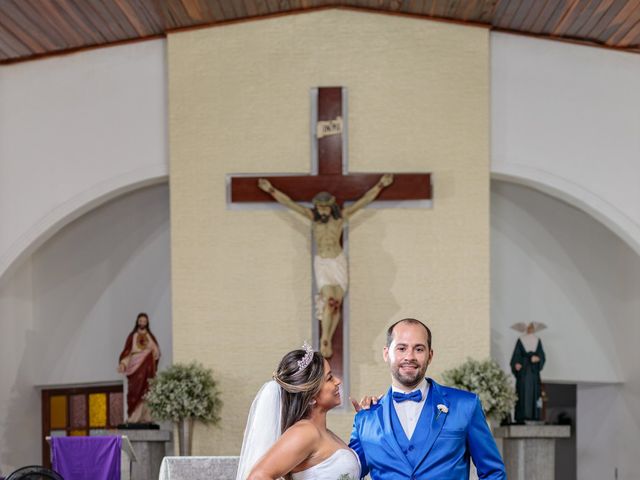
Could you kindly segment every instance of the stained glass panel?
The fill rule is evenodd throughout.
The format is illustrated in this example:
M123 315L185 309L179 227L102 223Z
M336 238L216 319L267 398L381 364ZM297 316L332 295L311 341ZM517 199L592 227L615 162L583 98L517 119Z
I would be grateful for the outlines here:
M106 393L89 394L89 425L91 428L96 427L106 427L107 417L107 397Z
M123 407L123 394L120 392L116 393L109 393L109 424L112 426L116 426L124 422Z
M86 436L87 434L86 430L71 430L69 433L70 436Z
M52 430L49 435L52 437L57 436L67 436L67 434L66 430Z
M70 424L71 428L81 428L87 426L86 398L86 397L83 393L78 395L72 395L70 398L70 415L71 419Z
M50 396L50 415L51 423L50 425L51 429L65 429L67 426L67 395L58 395L56 396Z

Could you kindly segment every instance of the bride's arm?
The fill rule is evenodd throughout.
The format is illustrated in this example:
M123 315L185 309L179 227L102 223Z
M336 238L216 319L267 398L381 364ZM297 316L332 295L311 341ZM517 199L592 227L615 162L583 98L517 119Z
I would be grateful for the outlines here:
M317 428L310 423L304 422L299 422L288 429L257 463L251 471L246 480L265 480L278 479L289 473L309 457L317 448L320 438L320 434Z

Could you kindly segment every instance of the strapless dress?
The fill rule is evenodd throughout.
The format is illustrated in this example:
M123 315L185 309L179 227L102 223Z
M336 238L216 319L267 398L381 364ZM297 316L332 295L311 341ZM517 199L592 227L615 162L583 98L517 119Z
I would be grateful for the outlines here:
M360 464L358 456L353 450L343 448L338 450L325 460L314 466L300 472L292 473L292 480L360 480Z

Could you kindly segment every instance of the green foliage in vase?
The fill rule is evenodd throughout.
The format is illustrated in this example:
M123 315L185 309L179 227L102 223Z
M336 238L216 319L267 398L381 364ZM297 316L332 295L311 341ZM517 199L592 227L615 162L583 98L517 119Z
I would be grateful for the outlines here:
M188 364L177 363L157 375L150 383L149 392L144 396L152 415L159 420L169 420L177 422L183 419L192 418L208 424L217 425L220 420L220 413L222 406L222 402L212 370L207 368L196 362Z
M510 378L499 366L495 361L489 359L481 361L469 358L462 364L443 373L442 377L445 384L457 388L469 391L478 394L484 410L487 417L497 420L500 420L510 414L517 399L516 393Z

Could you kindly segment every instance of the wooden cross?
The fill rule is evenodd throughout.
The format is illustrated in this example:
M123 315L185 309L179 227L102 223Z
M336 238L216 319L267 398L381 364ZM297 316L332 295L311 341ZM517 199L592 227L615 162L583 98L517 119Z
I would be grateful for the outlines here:
M327 191L334 195L338 204L342 208L344 202L358 199L380 180L381 173L343 173L343 128L344 120L342 87L326 87L318 89L316 132L318 159L317 166L318 173L307 175L262 176L258 177L244 176L230 176L230 200L233 204L248 202L271 202L275 201L271 196L258 188L258 178L266 178L296 202L310 202L317 193ZM394 173L394 183L382 191L376 200L430 200L432 196L430 173ZM344 378L348 366L344 364L344 337L343 333L344 315L333 337L333 347L334 353L330 361L333 372Z

